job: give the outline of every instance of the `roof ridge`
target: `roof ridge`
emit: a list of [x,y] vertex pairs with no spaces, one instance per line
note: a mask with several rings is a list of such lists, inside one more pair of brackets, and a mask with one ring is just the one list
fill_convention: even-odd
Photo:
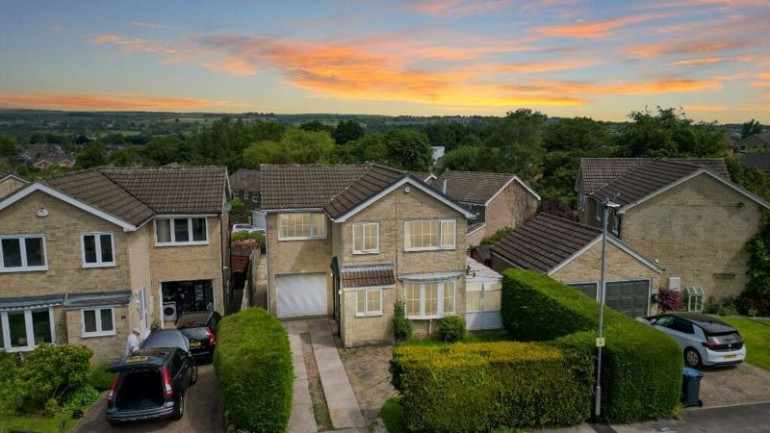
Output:
[[121,189],[127,194],[141,203],[148,207],[156,215],[160,213],[155,207],[141,199],[134,194],[130,191],[123,185],[103,171],[100,171],[100,175],[101,174],[111,182]]
[[367,162],[363,164],[351,164],[348,166],[367,167],[364,171],[354,179],[346,183],[342,189],[327,200],[325,206],[333,202],[340,196],[351,188],[355,184],[372,172],[374,168],[378,168],[397,173],[401,175],[398,179],[399,180],[404,177],[410,177],[409,173],[373,162]]

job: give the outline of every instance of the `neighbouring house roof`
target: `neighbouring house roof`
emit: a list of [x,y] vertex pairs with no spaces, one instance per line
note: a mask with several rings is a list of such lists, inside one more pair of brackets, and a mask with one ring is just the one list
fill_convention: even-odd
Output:
[[486,222],[476,222],[478,223],[468,224],[466,230],[466,235],[470,235],[486,226]]
[[[652,161],[661,160],[652,158],[581,158],[578,178],[577,182],[582,183],[583,191],[586,195],[590,195],[616,178],[632,169],[641,165]],[[725,179],[730,180],[730,176],[724,159],[718,158],[673,158],[664,160],[672,162],[678,162],[704,168]]]
[[408,172],[411,174],[416,178],[422,181],[427,183],[430,179],[435,179],[436,177],[433,173],[429,172],[416,172],[412,171],[414,172]]
[[502,275],[492,269],[468,256],[466,256],[466,273],[468,277],[467,283],[489,281],[502,281]]
[[391,286],[395,285],[394,269],[392,264],[381,264],[379,265],[367,265],[347,266],[341,269],[341,273],[342,287],[347,288],[380,287],[387,286]]
[[[747,153],[743,155],[745,165],[749,167],[753,167],[770,173],[770,154],[766,153]],[[770,143],[767,145],[770,146]]]
[[770,132],[765,132],[767,133],[754,134],[735,143],[735,145],[738,149],[743,148],[748,151],[759,148],[765,148],[770,147]]
[[260,183],[262,199],[261,208],[267,210],[300,209],[323,209],[332,219],[343,221],[382,196],[401,186],[408,184],[417,188],[450,206],[468,218],[474,217],[468,210],[406,172],[371,163],[356,165],[279,165],[265,164],[260,167]]
[[259,170],[239,169],[230,176],[230,185],[233,190],[242,190],[254,192],[260,192],[260,174]]
[[539,195],[515,175],[500,173],[447,170],[435,179],[428,180],[427,183],[438,190],[443,191],[444,182],[446,181],[446,195],[459,202],[486,205],[506,187],[513,182],[517,182],[527,191],[539,200]]

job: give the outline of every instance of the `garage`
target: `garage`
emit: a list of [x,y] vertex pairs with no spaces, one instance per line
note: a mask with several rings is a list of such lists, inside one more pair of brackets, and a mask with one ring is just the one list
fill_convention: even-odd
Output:
[[[633,317],[648,315],[648,311],[650,291],[650,280],[630,280],[624,281],[607,282],[607,291],[605,300],[606,305],[618,311]],[[590,297],[599,301],[597,294],[598,283],[588,283],[586,284],[568,284],[584,293]]]
[[276,276],[277,318],[286,318],[327,315],[327,279],[326,274],[304,274],[302,275],[282,275]]

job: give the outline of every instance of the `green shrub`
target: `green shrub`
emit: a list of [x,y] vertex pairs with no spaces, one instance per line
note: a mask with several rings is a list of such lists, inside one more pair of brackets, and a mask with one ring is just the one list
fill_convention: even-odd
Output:
[[21,403],[21,389],[18,383],[17,364],[17,355],[0,352],[0,418],[14,414]]
[[394,338],[397,341],[403,340],[409,338],[413,335],[413,327],[411,322],[406,318],[405,309],[405,304],[403,299],[399,299],[395,302],[394,309],[394,315],[392,321],[393,326]]
[[[605,422],[622,423],[667,416],[674,410],[679,399],[681,387],[683,360],[681,349],[673,339],[651,327],[609,308],[605,308],[605,329],[606,346],[603,351],[602,380],[602,417]],[[548,277],[527,271],[509,270],[504,272],[503,295],[503,321],[516,337],[529,340],[555,340],[548,343],[583,359],[591,359],[595,353],[596,329],[598,325],[598,304],[583,294]],[[590,377],[588,370],[582,372],[573,368],[573,374],[585,381]],[[511,304],[515,300],[519,305]]]
[[236,427],[255,432],[272,432],[285,431],[288,423],[291,407],[294,374],[287,333],[281,322],[262,308],[251,308],[223,318],[217,336],[217,347],[214,358],[214,367],[227,411],[231,421]]
[[71,412],[74,410],[90,406],[99,396],[99,391],[90,385],[86,385],[70,393],[64,397],[62,406],[66,411]]
[[48,412],[52,411],[54,404],[60,405],[63,396],[85,385],[88,379],[90,368],[90,362],[93,352],[85,346],[67,345],[55,345],[43,344],[28,354],[25,361],[18,371],[18,378],[22,393],[22,409],[26,412],[35,412],[43,408]]
[[448,342],[456,342],[461,340],[464,338],[466,331],[465,322],[463,318],[459,316],[446,316],[441,319],[439,323],[439,334],[441,339]]
[[104,362],[102,363],[91,365],[89,373],[88,382],[89,385],[98,391],[110,390],[115,374],[106,370],[110,362]]
[[487,432],[499,426],[535,428],[549,426],[576,424],[588,418],[590,410],[590,384],[572,375],[575,363],[584,364],[577,370],[590,370],[590,360],[572,356],[571,352],[562,351],[544,344],[519,342],[498,342],[494,343],[462,343],[440,346],[399,346],[395,348],[391,366],[394,384],[401,393],[401,401],[408,429],[415,432]]

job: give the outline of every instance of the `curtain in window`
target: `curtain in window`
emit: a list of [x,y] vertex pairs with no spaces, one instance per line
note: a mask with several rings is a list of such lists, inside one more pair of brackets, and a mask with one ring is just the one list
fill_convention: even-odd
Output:
[[170,223],[171,221],[167,219],[160,219],[155,221],[156,227],[156,231],[157,241],[163,243],[167,242],[171,242]]

